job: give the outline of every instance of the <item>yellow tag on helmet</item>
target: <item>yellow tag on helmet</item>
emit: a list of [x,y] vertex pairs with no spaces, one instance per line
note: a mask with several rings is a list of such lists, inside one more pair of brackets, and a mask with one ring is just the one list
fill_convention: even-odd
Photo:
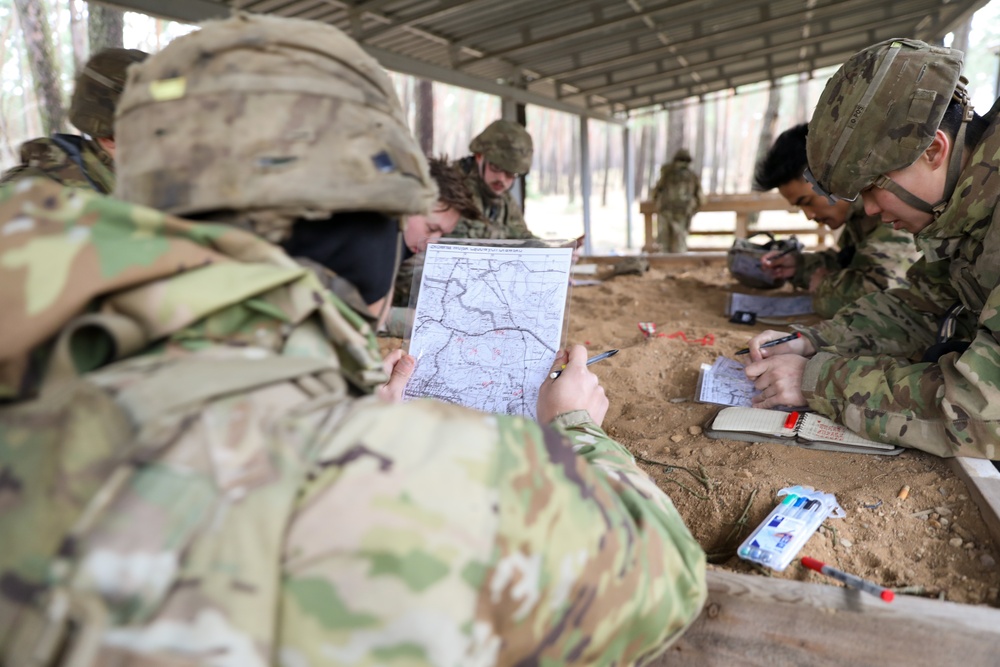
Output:
[[161,101],[166,101],[178,99],[184,96],[186,88],[186,77],[174,77],[176,78],[165,79],[154,81],[149,84],[149,88],[150,94],[154,100]]

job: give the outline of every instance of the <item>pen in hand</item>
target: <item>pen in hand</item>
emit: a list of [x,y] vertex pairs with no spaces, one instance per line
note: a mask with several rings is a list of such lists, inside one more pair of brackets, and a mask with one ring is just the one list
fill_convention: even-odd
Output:
[[[796,333],[780,338],[769,341],[760,345],[760,349],[773,347],[784,343],[789,342],[801,337],[801,332],[796,332]],[[748,354],[751,350],[748,348],[744,348],[734,353],[737,355]]]
[[[599,354],[586,360],[586,365],[588,366],[592,364],[615,355],[620,351],[617,349],[612,349]],[[558,378],[567,365],[563,364],[560,370],[550,373],[549,377],[552,379]]]

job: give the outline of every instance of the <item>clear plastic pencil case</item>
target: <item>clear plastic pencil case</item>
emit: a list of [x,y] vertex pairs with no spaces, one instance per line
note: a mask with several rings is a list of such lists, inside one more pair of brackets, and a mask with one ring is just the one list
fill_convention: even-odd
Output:
[[748,537],[740,546],[737,553],[742,558],[768,567],[777,571],[783,571],[824,521],[829,517],[842,518],[846,515],[834,495],[817,491],[811,487],[796,486],[780,490],[776,496],[785,498]]

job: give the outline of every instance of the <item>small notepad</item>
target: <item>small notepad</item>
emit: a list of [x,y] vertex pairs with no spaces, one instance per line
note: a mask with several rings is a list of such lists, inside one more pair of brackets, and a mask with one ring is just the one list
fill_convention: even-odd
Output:
[[811,412],[787,412],[757,408],[729,407],[720,410],[710,418],[705,428],[705,434],[712,438],[786,444],[822,450],[885,455],[895,455],[902,452],[903,448],[866,438],[827,418]]

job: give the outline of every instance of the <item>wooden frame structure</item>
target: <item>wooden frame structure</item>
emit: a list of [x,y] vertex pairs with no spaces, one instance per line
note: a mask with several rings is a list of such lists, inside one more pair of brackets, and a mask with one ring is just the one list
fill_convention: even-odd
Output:
[[[735,230],[691,232],[688,237],[734,234],[736,238],[747,238],[749,231],[749,217],[750,213],[774,210],[793,212],[799,211],[798,207],[792,206],[780,195],[772,193],[749,193],[745,194],[711,194],[706,196],[698,212],[723,212],[734,211],[736,215]],[[648,200],[640,203],[640,211],[644,219],[644,244],[642,249],[643,253],[660,253],[661,249],[656,241],[654,218],[657,212],[654,202]],[[780,230],[784,234],[815,234],[821,238],[821,245],[827,245],[829,231],[823,227],[811,222],[809,227]]]

